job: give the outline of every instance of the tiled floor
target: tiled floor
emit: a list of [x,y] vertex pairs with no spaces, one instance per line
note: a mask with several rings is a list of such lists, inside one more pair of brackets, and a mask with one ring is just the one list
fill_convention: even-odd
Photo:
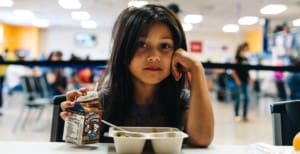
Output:
[[[258,142],[262,142],[272,144],[272,126],[271,115],[269,111],[269,103],[271,103],[273,99],[266,98],[262,98],[257,102],[251,101],[249,114],[250,122],[246,123],[239,122],[235,122],[233,116],[233,104],[229,102],[219,102],[214,99],[215,94],[212,94],[213,101],[213,105],[215,116],[215,135],[214,139],[213,144],[250,144]],[[38,112],[33,112],[28,121],[23,129],[20,125],[15,128],[15,124],[18,116],[21,111],[22,107],[22,96],[18,95],[13,95],[13,97],[5,97],[4,115],[0,117],[0,140],[11,140],[34,141],[49,141],[51,122],[52,113],[52,109],[51,105],[47,106],[47,107],[40,118],[40,120],[36,120]]]

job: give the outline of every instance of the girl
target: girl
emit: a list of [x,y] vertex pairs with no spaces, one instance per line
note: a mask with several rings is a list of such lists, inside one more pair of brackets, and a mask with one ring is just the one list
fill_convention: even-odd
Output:
[[[185,130],[189,135],[189,141],[194,145],[207,147],[212,141],[214,130],[214,122],[213,113],[205,76],[203,66],[184,51],[186,48],[186,41],[184,33],[180,23],[175,14],[165,7],[157,5],[147,5],[141,8],[131,7],[127,8],[121,13],[116,22],[113,29],[112,40],[112,52],[110,61],[105,79],[105,84],[100,91],[100,100],[104,106],[104,110],[103,119],[107,120],[117,125],[136,126],[163,126],[176,127]],[[72,114],[65,110],[74,105],[74,98],[86,93],[88,89],[81,89],[77,91],[72,91],[67,93],[67,101],[61,103],[61,107],[63,111],[60,115],[64,119]],[[190,91],[183,87],[190,84]],[[105,126],[102,131],[106,131]]]

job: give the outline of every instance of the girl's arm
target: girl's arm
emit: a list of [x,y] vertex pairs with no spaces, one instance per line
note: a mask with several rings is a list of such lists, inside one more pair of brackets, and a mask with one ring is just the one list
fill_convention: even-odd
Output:
[[214,134],[214,117],[209,93],[207,85],[207,81],[205,75],[204,69],[201,63],[198,62],[194,59],[186,52],[182,49],[178,49],[175,53],[173,57],[172,66],[172,72],[176,80],[180,80],[181,74],[176,67],[179,63],[182,67],[184,71],[191,75],[190,76],[189,81],[191,86],[190,105],[189,109],[185,111],[184,118],[184,122],[186,130],[189,135],[189,140],[192,144],[196,146],[207,147],[212,141]]

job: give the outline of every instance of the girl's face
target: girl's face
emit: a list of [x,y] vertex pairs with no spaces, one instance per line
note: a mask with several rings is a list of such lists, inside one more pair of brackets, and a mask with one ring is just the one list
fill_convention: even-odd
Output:
[[129,69],[133,76],[133,82],[135,83],[148,84],[153,85],[158,83],[165,79],[170,73],[170,69],[172,57],[174,50],[173,46],[175,45],[173,41],[171,32],[169,28],[165,24],[161,23],[155,23],[150,27],[146,36],[142,36],[138,38],[137,49],[129,65]]

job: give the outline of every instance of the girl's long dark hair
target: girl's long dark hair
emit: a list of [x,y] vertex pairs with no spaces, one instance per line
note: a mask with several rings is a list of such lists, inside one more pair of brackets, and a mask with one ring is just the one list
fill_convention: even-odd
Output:
[[[110,103],[104,103],[110,105],[105,107],[104,118],[117,124],[120,125],[124,124],[124,120],[130,111],[131,104],[134,103],[134,92],[132,79],[132,75],[129,70],[129,65],[136,51],[136,44],[140,35],[147,33],[152,24],[159,22],[163,23],[169,27],[173,37],[174,45],[174,49],[182,48],[186,50],[186,39],[180,22],[174,13],[164,6],[154,5],[146,5],[140,8],[130,7],[122,11],[114,26],[112,34],[112,52],[107,71],[108,91]],[[154,101],[158,102],[162,105],[165,116],[169,119],[169,123],[166,125],[174,126],[181,118],[181,114],[180,109],[182,104],[180,100],[180,94],[183,88],[185,80],[185,77],[181,78],[180,81],[176,82],[171,74],[160,83],[154,95]]]

